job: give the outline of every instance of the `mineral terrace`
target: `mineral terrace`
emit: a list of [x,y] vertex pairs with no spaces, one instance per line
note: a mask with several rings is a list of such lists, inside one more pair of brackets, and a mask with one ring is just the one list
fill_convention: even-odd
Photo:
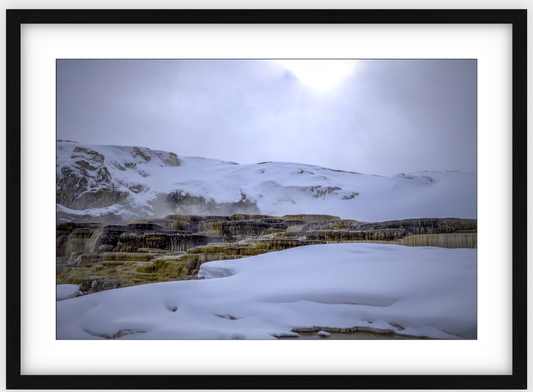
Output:
[[204,263],[216,260],[236,259],[301,246],[332,243],[353,242],[368,242],[415,246],[436,246],[450,248],[477,248],[477,220],[448,218],[442,219],[413,219],[379,222],[361,222],[328,215],[287,215],[280,217],[261,215],[236,214],[227,216],[171,215],[158,219],[132,221],[122,225],[106,225],[98,223],[61,223],[57,225],[57,261],[56,268],[57,284],[75,284],[80,286],[80,294],[87,294],[110,289],[157,282],[197,279],[200,266]]

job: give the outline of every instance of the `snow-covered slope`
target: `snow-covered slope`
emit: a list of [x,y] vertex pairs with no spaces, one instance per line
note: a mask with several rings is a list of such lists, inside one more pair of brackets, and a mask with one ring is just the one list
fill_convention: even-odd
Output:
[[476,249],[452,249],[371,244],[337,244],[309,246],[237,260],[214,261],[202,265],[200,274],[213,279],[152,284],[111,290],[57,302],[57,339],[96,339],[111,338],[134,339],[272,339],[276,336],[294,336],[293,329],[312,328],[324,329],[356,327],[373,330],[384,330],[407,335],[449,339],[475,339],[477,335],[476,296]]
[[206,158],[184,157],[172,153],[137,147],[88,145],[69,141],[57,141],[57,207],[59,220],[105,220],[111,217],[124,221],[132,219],[162,217],[168,214],[197,214],[228,215],[241,212],[282,216],[288,214],[328,214],[363,221],[378,221],[409,218],[434,217],[476,218],[476,173],[454,172],[419,172],[386,177],[335,170],[313,165],[283,162],[271,162],[243,165]]

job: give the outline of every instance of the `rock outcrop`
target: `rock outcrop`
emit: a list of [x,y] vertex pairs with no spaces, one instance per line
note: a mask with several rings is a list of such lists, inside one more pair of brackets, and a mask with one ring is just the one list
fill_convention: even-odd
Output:
[[213,199],[207,200],[201,196],[195,196],[181,190],[176,190],[166,194],[166,202],[169,207],[180,214],[212,214],[229,215],[233,214],[237,211],[246,214],[259,214],[260,212],[255,201],[249,200],[246,194],[241,192],[241,199],[235,202],[218,202]]
[[89,294],[101,291],[113,289],[121,287],[122,282],[118,281],[109,280],[99,277],[96,278],[88,278],[83,280],[79,287],[80,292],[84,294]]
[[[136,211],[140,214],[146,214],[151,208],[147,205],[137,210],[125,201],[131,200],[131,196],[150,191],[149,187],[141,181],[132,181],[127,178],[147,178],[150,174],[145,170],[147,165],[151,167],[179,167],[181,163],[176,153],[151,150],[147,148],[120,146],[91,146],[69,141],[58,141],[57,146],[56,185],[56,199],[58,207],[57,215],[60,221],[93,222],[111,223],[113,222],[122,223],[125,219],[117,213],[116,206],[123,206],[130,216]],[[94,210],[100,210],[95,221]],[[86,214],[81,214],[77,211],[86,211]],[[114,207],[114,210],[108,210],[107,207]]]
[[73,165],[61,167],[57,174],[57,182],[56,191],[57,203],[72,209],[81,210],[89,208],[99,208],[109,206],[122,201],[130,194],[124,190],[120,190],[120,185],[113,181],[108,169],[104,163],[105,158],[103,154],[88,148],[76,146],[73,151],[71,157],[74,161]]

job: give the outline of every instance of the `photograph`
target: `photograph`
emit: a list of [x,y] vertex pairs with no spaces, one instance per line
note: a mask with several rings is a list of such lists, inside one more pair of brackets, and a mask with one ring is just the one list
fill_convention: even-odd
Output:
[[156,59],[56,59],[56,340],[478,340],[478,278],[477,247],[478,179],[478,61],[474,58],[374,58]]

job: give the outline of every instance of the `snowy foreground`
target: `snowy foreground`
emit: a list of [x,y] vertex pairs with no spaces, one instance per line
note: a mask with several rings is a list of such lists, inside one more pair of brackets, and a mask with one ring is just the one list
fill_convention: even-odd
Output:
[[[448,339],[476,339],[477,324],[476,311],[476,249],[451,249],[354,243],[308,246],[236,260],[216,261],[203,264],[199,273],[207,279],[151,284],[112,290],[57,302],[57,339],[64,339],[273,339],[277,336],[291,336],[293,328],[349,328],[357,326],[391,330],[406,335]],[[72,291],[72,287],[65,287],[66,292]]]

